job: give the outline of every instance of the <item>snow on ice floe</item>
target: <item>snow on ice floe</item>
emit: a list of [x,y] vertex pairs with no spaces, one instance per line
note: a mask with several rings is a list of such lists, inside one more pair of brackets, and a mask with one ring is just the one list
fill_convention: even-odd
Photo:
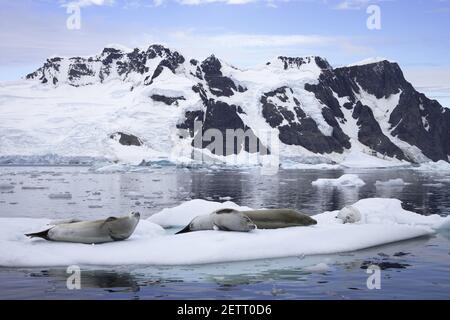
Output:
[[313,186],[324,187],[322,186],[344,187],[360,187],[365,185],[365,182],[356,175],[354,174],[346,174],[336,179],[327,179],[321,178],[314,181],[312,183]]
[[403,209],[399,200],[393,199],[363,199],[351,206],[359,211],[361,219],[353,224],[343,224],[342,220],[336,218],[340,211],[326,212],[313,217],[319,222],[316,226],[291,228],[272,230],[257,230],[247,233],[212,231],[202,231],[176,235],[170,230],[164,230],[155,220],[165,226],[179,226],[190,220],[194,215],[208,213],[212,210],[223,207],[233,207],[243,210],[248,209],[229,202],[222,203],[194,200],[186,202],[176,207],[165,209],[156,217],[145,220],[141,220],[134,234],[125,241],[94,245],[54,242],[50,242],[40,239],[28,239],[24,233],[42,230],[51,221],[47,219],[13,218],[0,218],[0,266],[65,266],[74,264],[85,265],[182,265],[224,262],[312,255],[348,252],[433,234],[442,228],[450,228],[450,219],[437,216],[422,216]]
[[243,206],[239,206],[233,202],[229,201],[221,203],[222,202],[216,202],[199,199],[188,201],[174,208],[166,208],[148,218],[149,221],[160,225],[165,228],[172,227],[179,227],[187,225],[191,220],[197,216],[207,214],[220,209],[229,208],[243,210],[252,210],[251,208]]

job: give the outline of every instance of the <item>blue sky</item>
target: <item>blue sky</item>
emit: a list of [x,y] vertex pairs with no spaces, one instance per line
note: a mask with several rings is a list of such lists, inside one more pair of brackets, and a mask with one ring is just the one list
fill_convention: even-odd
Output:
[[[239,67],[249,67],[261,64],[277,55],[301,56],[311,54],[323,56],[334,66],[344,65],[370,57],[385,57],[400,63],[405,72],[418,86],[427,87],[442,85],[450,88],[450,0],[204,0],[15,0],[0,0],[0,80],[16,79],[38,67],[48,56],[57,55],[69,56],[96,54],[107,44],[116,43],[131,47],[145,47],[152,43],[163,43],[190,57],[203,58],[212,53]],[[81,28],[77,30],[68,30],[65,23],[69,15],[65,10],[70,2],[79,4],[81,14]],[[381,30],[369,30],[365,24],[369,14],[365,11],[369,5],[378,5],[381,11]]]

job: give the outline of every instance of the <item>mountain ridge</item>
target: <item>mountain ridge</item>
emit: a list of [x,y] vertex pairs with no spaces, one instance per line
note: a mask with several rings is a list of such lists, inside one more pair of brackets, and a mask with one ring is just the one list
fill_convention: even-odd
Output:
[[[43,66],[26,76],[26,80],[35,80],[41,85],[57,88],[65,84],[77,88],[96,85],[101,92],[103,85],[110,82],[124,83],[134,99],[153,108],[162,104],[172,109],[178,116],[171,115],[170,131],[188,130],[190,142],[174,141],[192,149],[197,135],[213,127],[224,133],[228,129],[250,130],[259,142],[258,130],[262,129],[275,131],[283,148],[283,156],[306,158],[317,157],[318,161],[341,162],[353,150],[360,150],[383,159],[414,162],[449,160],[450,152],[450,110],[420,93],[406,80],[400,67],[397,63],[384,60],[333,68],[326,59],[318,56],[292,57],[280,56],[259,68],[239,69],[212,55],[202,61],[187,58],[177,51],[155,44],[143,50],[137,48],[127,52],[114,48],[105,48],[96,56],[67,58],[55,57],[47,59]],[[242,151],[253,153],[244,141],[233,150],[232,154],[238,154]],[[201,132],[195,132],[194,120],[204,123]],[[201,148],[214,154],[214,149],[203,143]],[[107,133],[125,131],[119,126],[116,131]],[[254,153],[259,153],[267,146],[263,146]],[[137,136],[144,142],[147,137]]]

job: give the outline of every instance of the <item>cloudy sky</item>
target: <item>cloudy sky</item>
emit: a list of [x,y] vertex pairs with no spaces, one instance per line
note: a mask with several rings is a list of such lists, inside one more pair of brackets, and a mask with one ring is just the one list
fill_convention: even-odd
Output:
[[[249,67],[261,64],[277,55],[299,56],[312,54],[323,56],[334,66],[346,65],[369,57],[385,57],[400,63],[408,78],[418,87],[433,90],[441,90],[440,94],[446,95],[445,90],[450,88],[450,0],[14,0],[0,0],[0,80],[14,80],[37,68],[48,56],[59,55],[67,56],[96,54],[107,44],[121,44],[128,47],[145,47],[153,43],[161,43],[180,50],[183,54],[192,57],[203,58],[213,53],[239,67]],[[371,14],[366,12],[369,6],[377,5],[381,14],[381,29],[368,29],[367,20]],[[71,30],[66,27],[74,4],[80,8],[81,18],[80,29]]]

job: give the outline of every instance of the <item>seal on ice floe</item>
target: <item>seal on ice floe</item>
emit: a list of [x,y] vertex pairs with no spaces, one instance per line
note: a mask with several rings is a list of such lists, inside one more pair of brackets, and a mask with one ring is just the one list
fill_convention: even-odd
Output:
[[[241,211],[233,209],[220,209],[208,215],[199,216],[193,219],[185,228],[177,233],[183,233],[192,231],[207,230],[213,230],[215,226],[220,230],[233,231],[249,231],[255,229],[255,226],[260,229],[274,229],[292,227],[315,225],[317,221],[305,214],[300,213],[294,210],[288,209],[273,209],[263,210]],[[244,227],[247,222],[248,225],[249,221],[254,227],[248,230]],[[241,226],[240,229],[236,226]]]
[[127,216],[119,217],[110,217],[106,219],[93,221],[63,221],[58,223],[46,230],[40,232],[25,234],[29,237],[39,237],[51,241],[71,242],[88,244],[109,242],[125,240],[131,236],[135,229],[140,219],[140,214],[137,212],[130,212]]
[[360,211],[354,207],[350,205],[345,207],[339,211],[337,216],[336,217],[336,218],[341,220],[344,224],[361,222],[362,218]]
[[256,225],[260,229],[274,229],[291,227],[308,226],[317,224],[316,220],[307,215],[291,209],[265,209],[263,210],[242,211],[242,213],[250,218]]
[[252,230],[256,229],[256,225],[252,222],[250,218],[238,211],[231,209],[224,209],[218,210],[210,214],[196,217],[184,228],[175,234],[179,234],[193,231],[208,230],[212,230],[216,229],[218,230],[227,231],[248,232]]

